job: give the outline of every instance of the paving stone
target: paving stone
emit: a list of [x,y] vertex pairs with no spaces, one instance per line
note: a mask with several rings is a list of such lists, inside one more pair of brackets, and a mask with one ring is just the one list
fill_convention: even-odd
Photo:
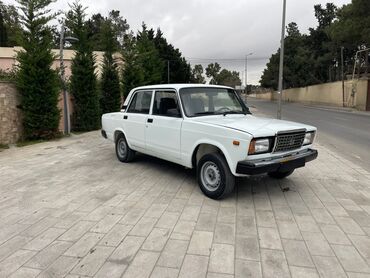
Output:
[[217,222],[228,223],[235,223],[236,219],[236,208],[234,207],[221,207],[219,210],[217,218]]
[[338,224],[341,228],[346,234],[365,235],[365,233],[361,228],[352,218],[346,217],[337,217],[335,218]]
[[178,276],[179,270],[177,269],[162,267],[158,266],[156,267],[155,267],[150,277],[153,278],[177,278]]
[[292,278],[319,278],[319,276],[315,268],[309,268],[293,266],[289,266]]
[[254,216],[248,216],[246,217],[237,217],[236,228],[236,234],[239,235],[245,236],[246,235],[257,235],[257,233],[256,220]]
[[320,227],[324,235],[327,239],[329,243],[334,244],[345,244],[349,245],[351,244],[347,237],[344,233],[338,226],[334,225],[324,225]]
[[302,232],[302,235],[305,241],[309,251],[311,255],[326,256],[334,256],[334,254],[330,246],[324,236],[320,233]]
[[67,250],[64,254],[66,256],[70,256],[77,257],[81,258],[88,254],[89,251],[103,238],[104,234],[92,233],[87,233],[82,237]]
[[282,250],[282,247],[280,237],[277,229],[275,228],[266,228],[260,227],[258,228],[260,247],[262,248],[273,249],[277,249]]
[[140,250],[122,277],[125,278],[144,278],[149,277],[152,271],[159,256],[159,253],[155,252],[144,251]]
[[0,246],[0,262],[4,259],[20,249],[22,247],[28,242],[32,239],[31,238],[23,236],[15,236],[7,241],[1,245]]
[[191,221],[187,221],[179,220],[176,225],[170,237],[170,238],[174,239],[185,240],[190,240],[192,234],[196,224],[196,222]]
[[271,211],[262,211],[258,210],[257,212],[256,210],[257,226],[260,227],[266,227],[275,228],[276,226],[276,224],[273,212]]
[[0,277],[6,277],[13,273],[14,272],[32,257],[36,254],[36,251],[24,250],[19,250],[4,260],[0,263]]
[[369,265],[370,265],[370,237],[366,236],[349,235],[349,239],[350,238],[352,242],[360,253],[366,260]]
[[370,269],[365,260],[363,260],[361,256],[353,246],[333,245],[332,246],[332,247],[335,253],[341,264],[346,271],[361,272],[365,272],[370,273]]
[[346,277],[346,275],[343,269],[338,261],[335,257],[331,257],[313,256],[313,260],[317,268],[319,275],[324,278],[329,277],[333,277],[342,278]]
[[181,220],[186,221],[197,221],[200,211],[201,206],[185,206],[180,217]]
[[190,254],[200,255],[209,256],[212,244],[213,238],[213,232],[199,231],[194,231],[191,238],[187,253]]
[[50,265],[62,254],[69,248],[70,248],[72,244],[71,242],[59,241],[54,241],[47,247],[38,253],[29,260],[25,265],[26,267],[40,269],[45,269]]
[[283,251],[275,250],[261,249],[261,259],[263,276],[266,277],[290,277],[290,275],[286,259]]
[[261,266],[260,262],[236,259],[235,264],[235,278],[262,278]]
[[217,223],[216,225],[214,237],[214,241],[215,243],[219,243],[234,244],[235,242],[235,224],[231,223]]
[[313,217],[309,215],[295,215],[296,222],[300,230],[304,232],[320,232],[320,230]]
[[80,260],[80,259],[72,257],[62,256],[60,256],[54,263],[41,273],[38,277],[46,278],[55,277],[64,277],[67,273],[71,271],[71,270]]
[[79,221],[68,230],[62,235],[59,238],[59,240],[72,241],[76,241],[82,237],[88,230],[96,224],[95,222],[85,221]]
[[304,241],[291,240],[283,239],[282,241],[287,260],[289,265],[293,266],[314,267],[311,257],[307,249]]
[[205,256],[202,256],[187,254],[184,259],[184,261],[180,270],[179,277],[180,278],[204,278],[206,277],[207,269],[209,258]]
[[139,250],[145,239],[144,237],[131,236],[127,236],[122,242],[114,251],[109,258],[109,261],[113,263],[129,265],[132,260],[137,252]]
[[[45,217],[22,232],[21,235],[28,237],[35,237],[43,232],[55,224],[58,220],[57,218],[49,217]],[[21,228],[23,227],[18,227]],[[0,241],[1,243],[1,239]]]
[[10,278],[32,278],[36,277],[40,274],[41,270],[37,269],[29,268],[25,267],[21,267],[10,276]]
[[234,278],[234,276],[229,274],[215,273],[208,272],[206,277],[209,278]]
[[32,240],[24,246],[24,249],[33,250],[41,250],[47,246],[51,243],[62,234],[66,231],[64,229],[54,228],[50,228]]
[[212,213],[200,213],[199,216],[195,229],[196,230],[204,231],[208,231],[213,232],[215,228],[216,223],[217,215]]
[[84,215],[83,219],[88,221],[97,222],[104,218],[112,209],[112,207],[108,206],[102,206],[104,205],[97,207],[96,209],[89,213],[85,216]]
[[116,224],[102,239],[99,243],[100,245],[111,246],[118,246],[126,236],[133,227],[132,225],[128,225]]
[[156,227],[160,228],[164,228],[173,229],[177,222],[180,216],[180,214],[175,212],[164,212],[156,224]]
[[246,237],[241,236],[237,236],[236,239],[235,245],[236,251],[236,258],[240,259],[251,260],[260,261],[260,257],[259,246],[258,238],[254,236],[244,236]]
[[109,214],[106,216],[93,227],[89,230],[92,232],[99,233],[108,233],[112,228],[115,225],[119,222],[122,217],[122,215],[117,215]]
[[140,236],[148,236],[151,231],[155,225],[157,221],[157,219],[156,218],[148,217],[142,217],[139,222],[133,227],[129,233],[129,235]]
[[168,229],[154,228],[146,239],[142,247],[142,249],[150,251],[162,251],[170,235],[170,229]]
[[120,221],[121,224],[131,225],[135,225],[142,217],[145,213],[146,210],[145,209],[133,208],[132,209],[125,214],[125,215]]
[[73,274],[88,276],[93,276],[101,267],[112,252],[113,252],[114,248],[112,247],[101,246],[97,246],[92,249],[89,252],[74,268],[71,272]]
[[188,247],[189,243],[188,241],[170,239],[167,243],[158,260],[157,265],[165,267],[174,268],[180,268],[182,263],[185,256],[186,251]]
[[302,239],[301,233],[297,226],[295,222],[277,221],[278,227],[278,229],[280,233],[281,238],[287,239],[291,239],[300,240]]
[[214,243],[212,247],[209,264],[208,269],[208,271],[213,272],[221,273],[234,274],[234,254],[235,250],[233,245],[224,244],[220,244]]

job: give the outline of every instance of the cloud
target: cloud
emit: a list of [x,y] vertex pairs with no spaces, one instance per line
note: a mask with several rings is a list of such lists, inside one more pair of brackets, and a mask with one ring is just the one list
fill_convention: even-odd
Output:
[[[160,27],[168,41],[181,50],[183,54],[193,64],[199,63],[206,65],[214,60],[206,60],[203,58],[219,59],[222,66],[234,70],[241,71],[241,76],[244,69],[244,57],[246,53],[255,53],[249,58],[248,67],[248,81],[257,85],[268,58],[279,48],[281,25],[282,0],[235,0],[231,1],[219,0],[114,0],[97,1],[93,0],[81,0],[82,4],[88,7],[87,12],[91,14],[99,12],[106,16],[111,9],[120,10],[123,17],[127,18],[132,30],[137,31],[144,21],[150,29]],[[287,23],[296,21],[302,32],[307,32],[308,28],[316,26],[313,5],[318,4],[324,5],[328,1],[318,0],[287,0]],[[68,10],[68,5],[71,1],[59,0],[53,5],[53,9]],[[350,0],[336,0],[335,4],[339,6],[350,2]],[[14,4],[15,0],[6,0],[3,2]],[[241,59],[230,61],[221,60],[227,58]],[[192,58],[202,58],[202,60]]]

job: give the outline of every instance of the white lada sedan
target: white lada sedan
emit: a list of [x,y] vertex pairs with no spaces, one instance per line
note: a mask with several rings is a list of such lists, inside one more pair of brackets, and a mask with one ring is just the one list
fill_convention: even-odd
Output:
[[128,96],[120,112],[104,114],[102,118],[102,135],[115,143],[116,157],[122,162],[129,162],[134,159],[135,152],[139,152],[173,162],[189,168],[196,168],[199,186],[205,195],[214,199],[222,198],[234,190],[235,178],[266,173],[273,178],[284,178],[292,174],[295,169],[316,158],[318,154],[312,147],[316,131],[315,127],[298,123],[253,116],[238,94],[231,87],[194,84],[167,84],[141,87],[133,89]]

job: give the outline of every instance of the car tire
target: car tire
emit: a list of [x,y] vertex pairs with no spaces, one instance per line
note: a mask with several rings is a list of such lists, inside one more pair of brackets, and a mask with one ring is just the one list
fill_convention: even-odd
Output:
[[119,161],[127,163],[133,160],[135,155],[135,151],[132,150],[127,143],[125,136],[123,134],[119,134],[116,140],[115,149],[116,151],[116,155]]
[[293,170],[285,171],[281,171],[269,172],[268,175],[273,178],[278,179],[282,179],[289,176],[290,175],[294,172],[294,168]]
[[203,156],[199,161],[197,165],[197,178],[200,188],[205,195],[210,198],[215,199],[221,199],[225,197],[233,191],[235,184],[235,177],[231,172],[229,167],[225,159],[221,154],[217,153],[211,153]]

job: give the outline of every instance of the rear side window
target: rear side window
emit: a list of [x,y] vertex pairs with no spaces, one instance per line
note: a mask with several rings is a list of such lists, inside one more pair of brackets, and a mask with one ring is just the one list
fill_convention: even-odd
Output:
[[149,114],[151,100],[152,96],[152,92],[150,91],[141,91],[136,93],[135,93],[129,107],[127,111],[128,113],[132,113]]
[[156,91],[155,94],[153,106],[153,115],[165,116],[170,117],[181,117],[178,101],[176,94],[174,91]]

